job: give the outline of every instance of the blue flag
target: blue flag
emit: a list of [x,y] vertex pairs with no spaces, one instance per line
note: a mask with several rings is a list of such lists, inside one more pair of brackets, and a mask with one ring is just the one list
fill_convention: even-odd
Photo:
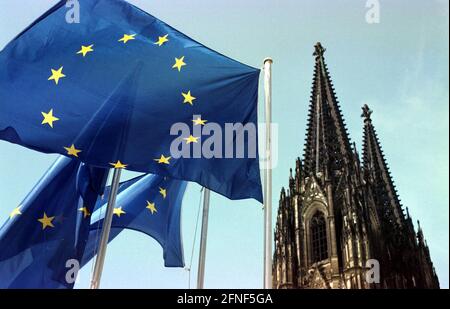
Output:
[[90,219],[84,214],[92,212],[98,197],[102,192],[107,177],[107,170],[99,168],[91,168],[77,161],[61,156],[38,183],[21,204],[13,209],[8,219],[0,230],[0,288],[72,288],[75,281],[76,270],[80,268],[80,263],[89,234],[90,226]]
[[[181,209],[182,201],[186,186],[186,182],[177,180],[165,179],[163,177],[155,175],[146,175],[131,180],[121,184],[115,207],[109,241],[111,241],[125,229],[135,230],[146,234],[154,238],[163,247],[163,255],[166,267],[184,267],[184,261],[180,227],[181,225]],[[106,201],[109,188],[107,188],[103,199],[99,200],[92,216],[89,240],[81,264],[84,265],[95,255],[100,238],[100,230],[103,225],[103,221],[106,211]]]
[[65,0],[60,2],[9,43],[0,54],[0,139],[46,153],[58,153],[77,158],[93,166],[122,168],[145,173],[153,173],[172,178],[196,182],[231,199],[254,198],[262,202],[262,195],[257,146],[257,102],[259,70],[233,60],[202,45],[154,17],[122,0],[80,0],[80,23],[66,22],[67,9]]

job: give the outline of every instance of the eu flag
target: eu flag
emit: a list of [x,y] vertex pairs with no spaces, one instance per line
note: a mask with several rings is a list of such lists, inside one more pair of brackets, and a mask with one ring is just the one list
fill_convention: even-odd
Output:
[[80,23],[67,23],[65,1],[61,1],[10,42],[0,54],[0,138],[38,151],[75,157],[93,166],[122,168],[145,173],[152,173],[176,179],[196,182],[231,199],[254,198],[262,202],[262,196],[257,145],[257,102],[259,70],[238,62],[208,48],[154,17],[122,0],[81,0],[80,5]]
[[[186,186],[186,182],[178,180],[169,179],[156,175],[150,174],[133,179],[123,183],[120,186],[113,217],[109,241],[111,241],[125,229],[133,230],[144,233],[155,239],[160,244],[163,249],[163,255],[166,267],[183,267],[184,263],[180,224],[181,226],[181,209],[182,201]],[[95,254],[98,246],[100,235],[100,231],[106,211],[106,198],[98,201],[92,216],[89,240],[87,244],[81,265],[85,265]],[[104,197],[108,195],[109,188],[106,188]]]
[[107,170],[100,168],[91,168],[76,160],[61,156],[42,178],[20,205],[13,209],[8,219],[0,230],[0,288],[72,288],[75,281],[74,273],[70,271],[74,268],[79,268],[89,234],[90,226],[90,219],[84,215],[93,210],[98,197],[102,192],[107,176]]

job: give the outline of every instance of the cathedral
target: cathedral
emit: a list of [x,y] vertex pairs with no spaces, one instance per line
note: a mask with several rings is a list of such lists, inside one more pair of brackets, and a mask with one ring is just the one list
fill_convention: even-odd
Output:
[[318,42],[315,46],[315,65],[303,160],[298,158],[295,164],[295,171],[290,170],[289,189],[281,188],[275,235],[275,246],[273,264],[273,287],[278,289],[311,288],[356,289],[403,288],[439,288],[439,283],[420,224],[416,233],[410,215],[402,207],[371,118],[371,111],[367,105],[362,108],[363,128],[363,144],[361,157],[350,140],[328,70],[324,60],[325,49]]

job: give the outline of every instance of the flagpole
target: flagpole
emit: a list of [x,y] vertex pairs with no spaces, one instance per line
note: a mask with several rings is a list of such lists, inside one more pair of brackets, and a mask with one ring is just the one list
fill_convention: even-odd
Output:
[[267,57],[264,61],[264,79],[265,101],[265,111],[266,133],[266,143],[265,148],[266,160],[265,179],[264,183],[265,185],[264,208],[264,289],[272,289],[272,169],[272,156],[271,133],[272,111],[272,66],[273,60]]
[[114,169],[113,178],[112,178],[110,194],[109,194],[107,206],[106,213],[103,223],[101,234],[101,238],[94,266],[94,270],[93,275],[91,281],[90,289],[98,289],[100,285],[100,282],[104,264],[111,226],[114,213],[114,209],[118,192],[120,181],[121,169]]
[[204,285],[205,262],[206,258],[207,233],[208,231],[209,208],[210,200],[210,189],[204,188],[203,210],[202,219],[201,237],[200,241],[199,258],[198,268],[197,283],[197,289],[203,289]]

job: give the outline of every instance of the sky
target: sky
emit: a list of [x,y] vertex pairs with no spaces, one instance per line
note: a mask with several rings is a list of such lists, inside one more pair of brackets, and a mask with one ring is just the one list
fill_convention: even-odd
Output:
[[[366,22],[366,0],[189,0],[129,0],[134,4],[209,47],[239,61],[255,67],[261,67],[264,57],[273,57],[273,121],[278,124],[279,137],[275,140],[279,159],[273,174],[273,216],[275,220],[281,186],[288,186],[289,168],[295,167],[295,158],[302,155],[314,63],[313,46],[319,40],[326,49],[325,57],[351,138],[361,151],[362,131],[361,106],[367,103],[374,112],[372,118],[403,205],[408,207],[413,220],[420,220],[442,288],[449,288],[449,73],[449,3],[445,0],[400,0],[394,1],[380,0],[380,21],[374,25]],[[205,288],[263,288],[263,206],[254,200],[232,201],[213,193],[211,199],[205,278]],[[199,240],[193,241],[200,198],[200,186],[190,183],[183,202],[182,228],[186,269],[164,269],[161,248],[152,238],[135,232],[124,232],[109,245],[101,284],[102,288],[195,288]],[[56,155],[45,155],[0,140],[0,221],[6,220],[11,210],[18,205],[55,159]],[[0,0],[0,49],[57,1],[53,0]],[[81,271],[76,288],[87,288],[90,282],[91,264]],[[261,122],[263,113],[263,94],[261,89],[259,110]],[[133,173],[125,173],[125,177],[131,177]]]

